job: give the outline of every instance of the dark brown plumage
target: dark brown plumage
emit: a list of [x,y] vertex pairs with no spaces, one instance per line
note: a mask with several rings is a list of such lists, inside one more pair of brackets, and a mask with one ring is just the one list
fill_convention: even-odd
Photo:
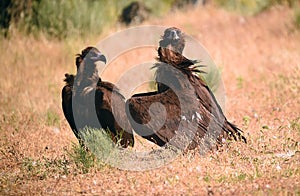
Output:
[[[198,61],[189,60],[181,54],[184,47],[184,40],[174,40],[178,35],[179,29],[169,28],[165,32],[160,42],[160,46],[158,50],[158,63],[154,66],[157,68],[156,75],[156,81],[158,84],[158,91],[149,93],[137,94],[127,101],[127,112],[133,127],[136,132],[143,137],[161,146],[169,142],[174,145],[181,148],[193,149],[202,144],[210,148],[214,145],[222,143],[222,138],[226,138],[241,139],[246,142],[245,138],[242,134],[241,130],[234,125],[228,122],[215,98],[213,94],[203,80],[196,75],[200,71],[194,64]],[[177,136],[181,134],[186,139],[181,143]]]
[[109,129],[113,140],[115,142],[120,139],[120,143],[123,147],[132,146],[134,145],[134,140],[131,126],[127,118],[125,111],[125,103],[124,98],[113,84],[102,81],[99,77],[95,62],[100,61],[106,62],[105,56],[100,53],[99,50],[93,47],[88,47],[82,51],[82,53],[77,55],[76,60],[77,72],[77,76],[66,74],[65,78],[66,85],[62,88],[62,106],[64,114],[70,126],[80,143],[82,143],[82,139],[79,134],[80,130],[86,127]]
[[193,66],[197,61],[190,60],[185,57],[181,54],[168,49],[169,48],[158,48],[159,60],[173,66],[181,71],[187,76],[189,81],[193,87],[199,103],[201,115],[207,115],[209,121],[200,121],[201,127],[208,127],[212,121],[216,128],[222,130],[220,137],[218,137],[219,142],[221,142],[220,139],[229,137],[236,140],[240,139],[246,142],[246,138],[242,135],[242,131],[234,125],[228,121],[223,113],[221,108],[217,102],[215,96],[204,81],[199,77],[197,75],[198,72],[201,72],[201,70],[197,69],[199,66]]
[[[181,31],[181,30],[175,27],[170,27],[165,30],[163,36],[162,34],[161,39],[159,43],[159,47],[163,48],[167,48],[171,50],[180,53],[181,55],[185,46],[185,42],[184,35]],[[159,65],[164,65],[163,61],[159,61],[159,59],[155,66],[153,66],[157,68],[155,75],[156,79],[157,87],[158,92],[162,92],[170,87],[167,86],[159,81],[163,81],[167,79],[170,82],[176,82],[177,79],[171,74],[169,72],[169,68],[166,66],[161,66]]]

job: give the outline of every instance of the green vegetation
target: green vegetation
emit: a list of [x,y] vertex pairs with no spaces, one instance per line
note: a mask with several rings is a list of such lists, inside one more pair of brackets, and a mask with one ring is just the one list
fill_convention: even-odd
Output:
[[243,122],[246,127],[248,127],[250,123],[251,119],[251,117],[249,116],[244,116],[243,118]]
[[252,15],[260,12],[265,9],[268,6],[269,2],[268,0],[264,1],[265,0],[230,0],[226,1],[222,0],[215,0],[220,6],[224,7],[229,10],[233,11],[237,11],[242,14],[245,15]]
[[105,166],[112,153],[117,153],[119,148],[120,141],[117,141],[117,144],[114,143],[111,138],[110,132],[109,130],[89,128],[87,127],[80,131],[81,139],[82,137],[84,142],[85,148],[78,144],[73,144],[71,150],[67,151],[67,154],[71,161],[75,163],[78,169],[83,173],[88,173],[91,168],[101,168]]
[[49,126],[58,126],[60,121],[60,118],[58,114],[53,111],[49,109],[46,114],[46,124]]
[[221,78],[221,70],[220,70],[215,66],[207,66],[208,70],[203,73],[202,72],[200,76],[202,77],[202,78],[206,83],[212,91],[213,92],[215,93],[219,87],[220,86]]
[[78,144],[73,143],[72,148],[69,152],[68,150],[67,153],[69,157],[76,165],[79,170],[84,174],[89,172],[91,168],[95,167],[97,165],[97,161],[95,157],[91,152],[86,150],[85,148]]
[[[29,156],[22,157],[19,158],[22,166],[20,175],[27,179],[36,179],[43,180],[54,177],[65,178],[71,173],[75,175],[80,174],[85,174],[89,173],[93,169],[98,169],[102,168],[106,166],[105,161],[109,154],[116,146],[112,141],[107,131],[103,130],[91,129],[87,128],[83,130],[82,135],[85,139],[86,149],[77,143],[73,143],[70,149],[65,149],[64,153],[58,157],[52,158],[45,157],[43,156],[39,158],[33,158]],[[95,152],[96,154],[92,154]]]
[[300,133],[300,115],[299,117],[295,119],[290,122],[290,127],[294,130]]
[[[22,161],[22,170],[23,176],[26,176],[26,178],[36,178],[40,180],[43,180],[49,177],[53,177],[53,175],[61,177],[67,177],[70,173],[75,174],[85,174],[91,171],[94,167],[95,169],[104,167],[106,165],[102,161],[96,158],[92,152],[84,148],[78,143],[73,143],[71,149],[67,149],[61,157],[52,159],[44,157],[38,158],[24,157]],[[106,142],[108,141],[103,141]]]
[[[104,31],[104,30],[114,26],[118,23],[118,17],[124,7],[130,4],[134,0],[124,1],[113,0],[109,1],[79,0],[60,1],[56,0],[52,1],[42,0],[26,0],[22,1],[14,0],[2,0],[0,8],[0,33],[6,36],[9,35],[9,31],[13,29],[38,36],[40,32],[45,33],[51,37],[62,39],[72,36],[88,36],[97,35]],[[296,27],[300,28],[300,14],[296,1],[290,0],[230,0],[226,1],[222,0],[215,0],[216,4],[232,11],[236,11],[244,15],[253,15],[261,12],[275,5],[282,4],[287,5],[291,7],[295,7],[295,23]],[[176,1],[177,0],[166,0],[164,1],[154,0],[144,2],[145,4],[151,11],[151,16],[161,16],[169,12]]]
[[244,80],[242,76],[238,76],[240,77],[237,77],[237,86],[239,89],[243,88],[244,82]]
[[295,25],[299,30],[300,28],[300,3],[298,3],[296,7],[295,5],[294,12],[294,21]]
[[[126,1],[120,1],[116,0],[106,1],[84,0],[78,0],[60,1],[56,0],[52,1],[44,0],[26,0],[22,1],[14,0],[2,0],[2,4],[0,8],[1,13],[0,18],[0,29],[6,36],[10,28],[14,27],[18,30],[37,35],[39,32],[43,32],[52,37],[58,38],[60,39],[72,36],[89,36],[101,33],[106,28],[108,28],[114,25],[118,22],[118,18],[123,8],[132,2],[134,0]],[[150,8],[154,16],[159,16],[169,11],[174,0],[161,1],[157,0],[153,0],[145,2],[146,6]]]
[[232,11],[236,11],[244,15],[252,15],[257,14],[271,7],[276,5],[283,4],[287,5],[290,7],[294,6],[296,1],[292,0],[226,0],[228,1],[220,0],[215,0],[216,3],[221,6],[226,8],[227,9]]
[[80,132],[81,136],[83,139],[84,143],[89,150],[89,151],[93,152],[98,159],[103,161],[107,160],[107,159],[111,153],[111,152],[117,148],[117,145],[113,143],[113,142],[109,133],[108,130],[100,129],[86,128]]
[[36,178],[40,180],[43,180],[50,177],[53,177],[53,175],[65,176],[69,174],[70,172],[70,164],[69,160],[65,157],[63,157],[59,159],[51,159],[43,157],[44,158],[38,159],[34,159],[30,157],[25,157],[22,162],[21,173],[22,171],[23,177],[30,178]]

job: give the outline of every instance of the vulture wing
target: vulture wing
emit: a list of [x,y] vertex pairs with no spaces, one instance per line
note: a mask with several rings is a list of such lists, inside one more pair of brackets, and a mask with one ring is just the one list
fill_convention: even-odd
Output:
[[[197,61],[193,61],[188,59],[181,54],[177,52],[170,50],[167,48],[158,48],[159,60],[173,66],[182,71],[188,78],[195,91],[195,93],[199,102],[200,109],[200,113],[204,118],[205,116],[209,119],[202,119],[199,123],[201,127],[206,129],[209,134],[213,133],[212,138],[218,138],[218,143],[221,143],[221,139],[229,137],[235,139],[235,140],[240,139],[246,142],[246,139],[243,135],[241,130],[227,120],[213,93],[202,79],[197,76],[196,72],[200,72],[194,67],[190,67]],[[202,133],[206,131],[200,129]]]
[[75,135],[81,144],[83,144],[80,136],[79,131],[85,127],[109,129],[114,143],[120,140],[120,144],[124,147],[129,145],[134,146],[134,140],[131,127],[129,122],[127,119],[125,111],[125,101],[123,96],[119,92],[117,88],[112,84],[108,82],[102,82],[98,75],[98,73],[95,62],[100,61],[106,62],[105,56],[101,54],[97,48],[93,47],[88,47],[82,51],[82,53],[77,55],[76,59],[77,73],[76,77],[73,75],[65,74],[65,80],[66,84],[62,90],[62,107],[66,118]]
[[133,146],[134,144],[134,137],[132,132],[132,128],[127,118],[125,110],[125,100],[123,96],[119,92],[117,88],[112,84],[108,82],[99,82],[96,89],[95,98],[95,103],[98,120],[103,128],[107,128],[113,133],[113,138],[120,140],[120,142],[123,147],[127,147],[128,145]]
[[[162,146],[169,142],[174,143],[177,147],[184,148],[187,146],[186,143],[181,143],[175,144],[176,140],[175,136],[178,132],[180,128],[180,124],[183,115],[181,110],[179,98],[173,90],[169,89],[161,93],[154,92],[139,94],[134,95],[132,98],[128,99],[126,104],[127,114],[132,126],[137,134],[150,141],[160,146]],[[187,107],[194,105],[189,99],[190,102]]]
[[[162,146],[168,142],[180,148],[193,149],[202,144],[210,148],[217,143],[222,143],[222,138],[231,137],[237,140],[237,136],[246,142],[246,138],[242,135],[242,131],[232,124],[228,122],[215,98],[213,94],[203,80],[196,75],[198,71],[194,65],[197,61],[193,61],[188,59],[181,54],[167,48],[158,48],[160,62],[155,65],[159,71],[159,77],[161,81],[156,81],[169,85],[161,91],[134,95],[132,98],[127,101],[127,113],[135,132],[150,141]],[[171,70],[170,66],[175,68]],[[179,135],[182,137],[177,137]]]
[[72,106],[72,92],[74,81],[75,76],[70,74],[65,74],[65,78],[64,80],[66,83],[62,90],[62,107],[64,115],[68,122],[77,139],[80,139],[76,127],[74,120]]

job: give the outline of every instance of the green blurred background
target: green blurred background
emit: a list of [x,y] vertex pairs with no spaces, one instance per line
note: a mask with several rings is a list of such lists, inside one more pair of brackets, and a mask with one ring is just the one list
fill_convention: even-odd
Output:
[[[132,3],[132,0],[111,0],[109,1],[97,0],[14,0],[0,0],[0,29],[2,36],[9,37],[10,31],[17,30],[23,33],[38,36],[41,32],[52,38],[62,39],[71,36],[88,36],[101,33],[105,28],[109,28],[118,24],[118,16],[122,13],[122,9]],[[206,2],[215,4],[217,6],[245,15],[254,15],[262,12],[270,8],[279,4],[286,4],[295,10],[295,14],[294,21],[296,26],[300,28],[300,12],[298,0],[211,0],[206,0]],[[182,4],[196,1],[164,0],[149,0],[143,2],[145,6],[151,10],[150,17],[160,17],[167,13],[176,9],[182,9]],[[204,1],[203,1],[197,3],[201,5]]]

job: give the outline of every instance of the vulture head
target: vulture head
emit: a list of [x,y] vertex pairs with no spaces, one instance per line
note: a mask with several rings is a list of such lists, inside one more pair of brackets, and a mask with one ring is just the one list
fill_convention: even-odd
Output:
[[93,47],[90,46],[81,51],[81,54],[77,54],[76,60],[75,60],[77,68],[77,73],[75,85],[77,90],[75,91],[74,92],[74,96],[78,91],[80,95],[85,94],[86,94],[92,90],[93,89],[95,89],[100,79],[98,75],[98,71],[96,66],[96,62],[99,61],[106,63],[106,58],[97,48]]
[[100,61],[106,63],[106,58],[97,48],[89,46],[90,47],[88,47],[81,51],[81,54],[77,54],[76,61],[76,65],[78,70],[80,66],[84,61],[85,64],[94,65],[95,65],[95,62]]
[[172,50],[181,54],[185,46],[184,34],[181,31],[181,30],[175,27],[170,27],[165,30],[160,42],[159,41],[159,46],[165,48]]

